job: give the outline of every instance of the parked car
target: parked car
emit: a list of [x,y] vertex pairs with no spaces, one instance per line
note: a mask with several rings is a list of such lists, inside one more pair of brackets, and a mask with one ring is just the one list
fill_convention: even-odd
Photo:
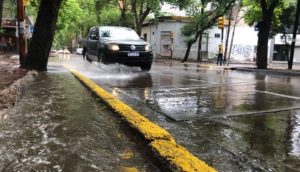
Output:
[[82,55],[83,51],[83,48],[76,48],[76,54]]
[[123,27],[111,26],[91,27],[89,34],[84,41],[83,39],[83,55],[85,59],[91,62],[96,61],[106,64],[118,63],[130,66],[138,66],[144,71],[150,71],[153,59],[153,54],[150,45],[139,37],[135,31],[129,28]]

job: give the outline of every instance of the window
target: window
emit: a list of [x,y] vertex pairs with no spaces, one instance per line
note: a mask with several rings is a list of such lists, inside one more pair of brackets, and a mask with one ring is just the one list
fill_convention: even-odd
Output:
[[219,33],[215,33],[215,38],[220,38],[220,34]]

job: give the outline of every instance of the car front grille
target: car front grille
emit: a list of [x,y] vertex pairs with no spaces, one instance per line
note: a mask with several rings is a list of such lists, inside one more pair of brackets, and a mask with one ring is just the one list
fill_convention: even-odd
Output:
[[[119,45],[120,51],[132,51],[130,47],[132,45]],[[145,45],[135,45],[136,49],[133,51],[145,51]]]

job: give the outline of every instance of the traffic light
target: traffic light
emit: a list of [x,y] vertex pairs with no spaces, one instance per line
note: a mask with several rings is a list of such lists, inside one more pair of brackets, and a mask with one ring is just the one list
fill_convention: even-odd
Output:
[[224,17],[222,16],[223,17],[219,17],[218,20],[218,27],[219,29],[223,29],[224,27]]
[[27,7],[29,4],[29,0],[23,0],[23,6]]
[[174,35],[173,32],[170,32],[170,37],[172,41],[174,39]]

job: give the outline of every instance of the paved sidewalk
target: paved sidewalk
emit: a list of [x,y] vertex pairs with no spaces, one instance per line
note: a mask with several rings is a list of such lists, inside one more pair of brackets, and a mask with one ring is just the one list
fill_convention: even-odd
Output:
[[291,70],[288,69],[287,62],[273,62],[268,64],[268,69],[256,69],[256,64],[251,62],[252,63],[233,63],[227,64],[220,66],[215,63],[209,62],[201,62],[203,63],[189,61],[187,62],[182,63],[178,60],[177,60],[176,60],[154,59],[157,61],[164,61],[164,63],[168,63],[170,64],[174,63],[181,64],[185,67],[199,67],[216,69],[220,69],[237,70],[251,72],[256,72],[268,74],[290,75],[295,76],[299,76],[300,74],[300,63],[294,63],[293,65],[293,69]]
[[0,120],[0,171],[91,171],[159,171],[143,154],[143,153],[132,139],[129,133],[125,133],[127,127],[106,106],[93,97],[91,93],[65,69],[60,66],[55,66],[51,65],[48,72],[44,72],[39,74],[35,81],[31,82],[19,98],[14,107],[10,111],[5,119]]

